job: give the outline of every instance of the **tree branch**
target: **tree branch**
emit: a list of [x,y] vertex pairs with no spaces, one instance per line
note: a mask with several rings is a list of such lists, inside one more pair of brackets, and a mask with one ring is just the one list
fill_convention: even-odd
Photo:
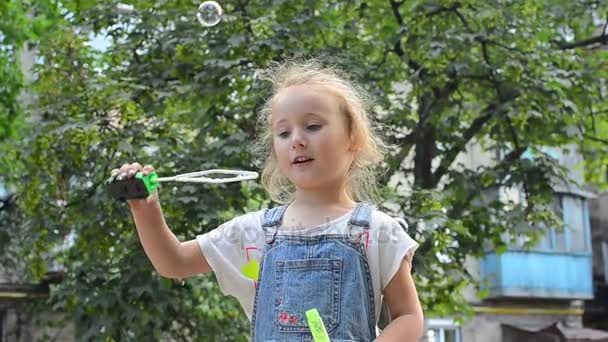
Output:
[[525,146],[521,146],[518,148],[514,149],[506,155],[502,159],[501,161],[505,164],[509,164],[516,160],[518,160],[521,156],[527,149],[529,147]]
[[518,96],[519,95],[514,95],[512,98],[499,104],[489,104],[479,117],[475,119],[467,129],[463,132],[461,141],[453,146],[445,155],[439,166],[434,173],[433,178],[435,186],[439,183],[440,179],[444,176],[458,155],[465,147],[473,137],[477,135],[496,114],[503,110],[506,104]]
[[589,38],[581,41],[569,43],[561,42],[553,40],[552,42],[557,45],[560,49],[564,49],[564,50],[577,48],[580,47],[588,47],[593,44],[608,45],[608,35],[605,34],[606,28],[604,27],[602,34],[598,36]]
[[602,45],[604,45],[608,44],[608,35],[601,35],[584,40],[576,42],[570,43],[563,43],[555,41],[554,41],[558,46],[560,48],[565,50],[569,49],[573,49],[579,47],[587,47],[594,44],[598,43]]
[[[526,201],[526,207],[524,211],[524,216],[527,220],[528,215],[533,209],[533,203],[529,202],[530,195],[529,184],[527,172],[522,172],[524,196]],[[513,127],[512,122],[508,116],[506,116],[505,119],[507,123],[511,136],[514,146],[514,151],[518,151],[517,152],[519,156],[527,149],[524,147],[522,147],[520,143],[514,128]]]
[[[395,18],[397,23],[401,28],[405,27],[403,18],[399,12],[399,7],[404,2],[398,2],[393,0],[389,0],[393,14]],[[405,53],[401,47],[401,41],[405,35],[405,33],[402,29],[393,47],[395,54],[403,59]],[[418,63],[412,60],[408,59],[406,62],[409,67],[416,72],[420,72],[422,70],[422,66]]]
[[583,134],[584,138],[588,139],[592,141],[601,143],[607,146],[608,146],[608,139],[603,139],[593,136],[587,134]]

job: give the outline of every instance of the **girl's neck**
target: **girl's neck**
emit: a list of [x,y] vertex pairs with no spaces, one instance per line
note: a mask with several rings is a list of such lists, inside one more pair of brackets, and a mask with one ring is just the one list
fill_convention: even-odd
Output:
[[296,192],[294,201],[289,205],[293,209],[303,209],[305,208],[311,210],[328,209],[347,208],[349,209],[356,206],[356,202],[348,195],[344,189],[338,191],[329,189],[326,191],[317,191],[319,190],[310,191],[299,189]]
[[356,206],[356,202],[350,198],[344,188],[338,188],[328,187],[322,190],[316,189],[303,189],[297,188],[294,201],[287,208],[283,221],[284,229],[300,229],[303,227],[314,227],[342,216]]

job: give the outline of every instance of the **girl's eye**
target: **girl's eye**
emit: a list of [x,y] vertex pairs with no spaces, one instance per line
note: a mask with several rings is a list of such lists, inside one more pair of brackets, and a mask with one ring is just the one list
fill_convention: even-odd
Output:
[[310,124],[312,125],[308,125],[307,127],[309,130],[316,131],[320,129],[321,127],[321,125],[317,124]]
[[285,131],[280,133],[279,132],[279,137],[284,138],[288,137],[289,133],[290,132]]

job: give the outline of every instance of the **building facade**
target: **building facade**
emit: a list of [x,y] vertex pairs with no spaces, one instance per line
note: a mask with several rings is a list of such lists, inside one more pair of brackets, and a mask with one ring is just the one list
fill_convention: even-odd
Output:
[[[473,319],[460,326],[449,318],[428,318],[426,341],[443,342],[470,342],[493,341],[500,342],[523,341],[574,341],[576,337],[586,341],[608,341],[608,332],[595,330],[584,325],[585,302],[594,300],[594,254],[597,260],[598,243],[592,237],[590,214],[590,204],[596,197],[593,192],[582,189],[572,184],[583,183],[582,156],[574,151],[565,154],[561,149],[548,148],[544,151],[569,170],[569,176],[574,182],[570,184],[555,182],[554,208],[566,226],[564,230],[548,227],[537,245],[532,248],[523,248],[525,237],[510,245],[507,251],[501,254],[489,248],[482,259],[471,259],[467,262],[469,271],[483,281],[487,282],[488,297],[479,300],[472,289],[467,290],[466,296],[472,304],[475,314]],[[461,155],[459,162],[473,169],[479,166],[491,164],[495,158],[495,153],[484,151],[476,144],[470,144],[465,154]],[[521,193],[512,189],[498,189],[496,196],[503,196],[515,201],[520,200]],[[524,158],[535,158],[527,153]]]

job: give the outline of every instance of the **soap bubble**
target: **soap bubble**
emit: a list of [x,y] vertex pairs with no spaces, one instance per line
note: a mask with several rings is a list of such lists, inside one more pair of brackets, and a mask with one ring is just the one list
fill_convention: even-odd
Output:
[[199,7],[196,15],[199,22],[204,26],[208,27],[213,26],[220,22],[223,14],[223,11],[221,7],[217,2],[213,1],[204,1]]

